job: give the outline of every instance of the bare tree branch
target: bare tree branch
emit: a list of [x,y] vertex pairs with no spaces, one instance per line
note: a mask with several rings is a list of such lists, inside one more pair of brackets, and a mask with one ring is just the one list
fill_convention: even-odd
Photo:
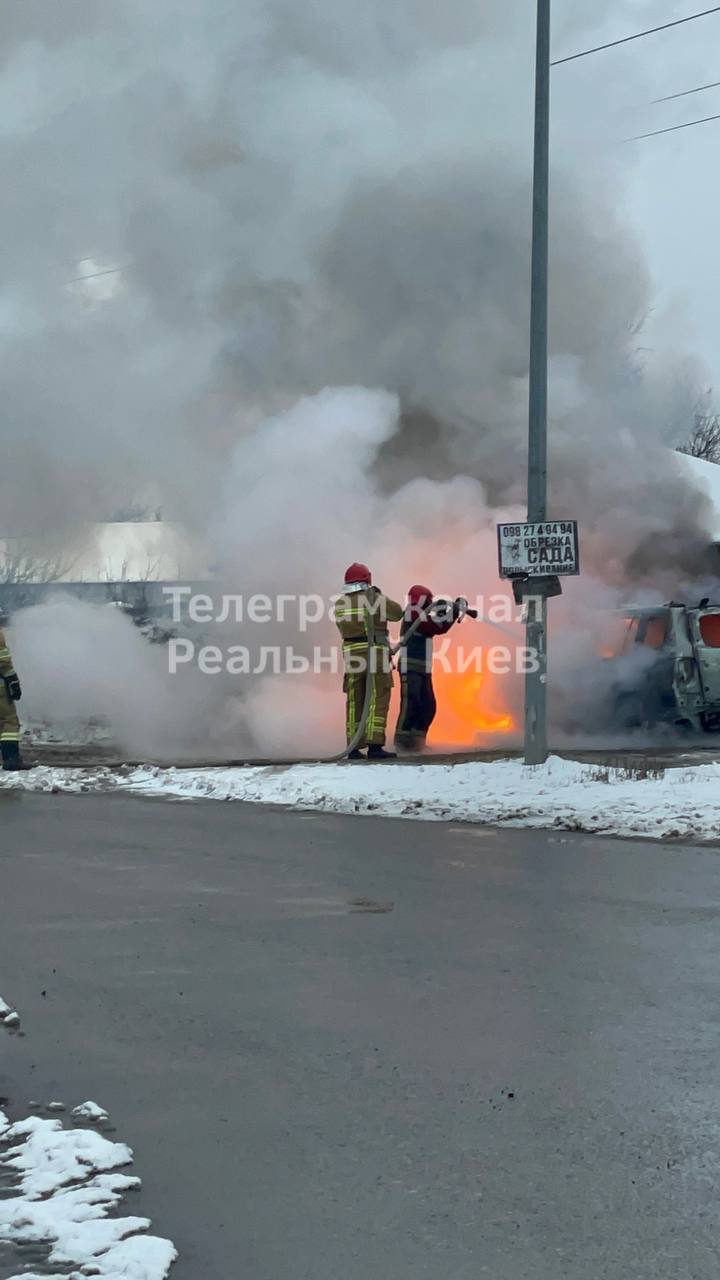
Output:
[[720,463],[720,415],[696,413],[693,428],[687,440],[676,448],[678,452],[714,463]]
[[0,585],[37,583],[46,584],[57,582],[66,577],[70,573],[76,558],[68,555],[45,556],[17,542],[10,544],[0,545]]

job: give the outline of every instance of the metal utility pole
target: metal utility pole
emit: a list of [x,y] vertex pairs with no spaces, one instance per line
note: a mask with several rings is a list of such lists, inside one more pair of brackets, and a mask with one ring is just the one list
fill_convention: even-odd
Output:
[[[530,341],[528,488],[528,522],[545,522],[547,515],[547,409],[549,165],[550,47],[550,0],[537,0],[537,31],[532,234],[531,324]],[[547,657],[547,600],[535,598],[528,602],[527,647],[538,656],[539,669],[526,675],[525,698],[525,760],[527,764],[542,764],[548,756],[546,689]]]

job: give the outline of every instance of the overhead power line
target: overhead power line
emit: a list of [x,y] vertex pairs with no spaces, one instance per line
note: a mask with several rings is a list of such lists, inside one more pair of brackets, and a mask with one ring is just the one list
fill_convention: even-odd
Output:
[[720,4],[704,11],[689,15],[684,18],[678,19],[644,31],[579,52],[553,61],[551,65],[556,66],[648,36],[684,24],[720,11]]
[[651,101],[651,105],[653,105],[677,99],[697,93],[715,88],[720,86],[720,81],[703,85],[684,91],[659,98]]
[[671,132],[689,128],[698,125],[713,121],[720,120],[720,114],[716,114],[708,117],[665,128],[634,136],[625,140],[627,142],[644,139],[657,136]]
[[118,266],[117,268],[107,269],[76,277],[67,282],[69,284],[80,282],[122,272],[123,268]]

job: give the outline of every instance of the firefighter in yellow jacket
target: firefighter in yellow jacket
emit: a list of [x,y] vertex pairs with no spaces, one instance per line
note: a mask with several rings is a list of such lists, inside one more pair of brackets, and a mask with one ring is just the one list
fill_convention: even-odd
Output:
[[[355,562],[346,570],[344,590],[335,607],[335,620],[342,637],[345,671],[343,687],[346,697],[346,732],[348,745],[352,742],[360,725],[365,702],[367,679],[373,680],[368,719],[363,738],[349,755],[349,759],[363,759],[362,750],[367,746],[369,760],[394,758],[394,753],[385,751],[386,726],[393,683],[392,664],[389,646],[388,623],[401,621],[404,607],[387,597],[373,584],[370,571],[366,565]],[[368,627],[372,626],[373,644],[369,647]]]
[[3,769],[7,771],[16,771],[31,768],[22,761],[19,748],[20,736],[20,726],[15,704],[21,697],[21,686],[13,665],[10,652],[7,646],[3,629],[0,626],[0,749]]

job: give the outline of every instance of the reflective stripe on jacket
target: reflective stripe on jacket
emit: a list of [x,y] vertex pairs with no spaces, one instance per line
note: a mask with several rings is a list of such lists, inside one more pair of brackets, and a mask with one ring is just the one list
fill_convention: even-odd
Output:
[[336,624],[346,647],[350,644],[367,643],[368,633],[368,618],[371,614],[375,641],[381,644],[388,642],[388,622],[400,622],[404,614],[402,606],[385,595],[375,587],[361,584],[356,587],[346,588],[346,592],[336,602],[334,614]]

